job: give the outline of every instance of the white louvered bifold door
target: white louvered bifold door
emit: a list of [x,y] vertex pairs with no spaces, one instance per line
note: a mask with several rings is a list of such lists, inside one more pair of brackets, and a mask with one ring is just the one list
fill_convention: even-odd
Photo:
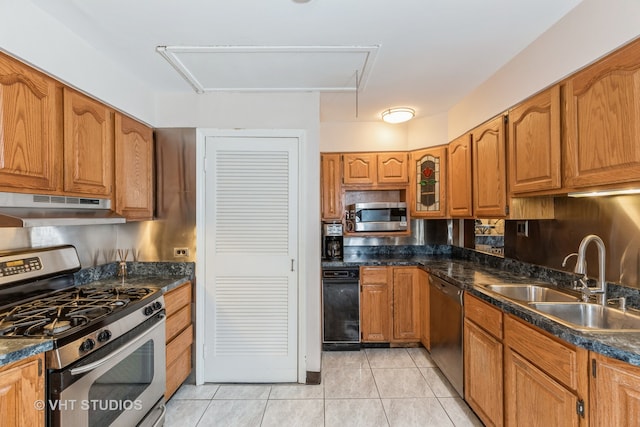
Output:
[[298,138],[236,137],[206,137],[206,163],[205,207],[206,215],[206,257],[205,382],[297,382],[297,242]]

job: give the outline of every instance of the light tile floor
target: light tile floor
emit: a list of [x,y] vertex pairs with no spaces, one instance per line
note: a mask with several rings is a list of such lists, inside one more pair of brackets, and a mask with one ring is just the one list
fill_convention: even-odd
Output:
[[318,385],[280,384],[207,384],[200,386],[184,384],[167,404],[166,427],[209,426],[228,426],[232,427],[251,426],[339,427],[360,426],[366,427],[387,426],[410,427],[481,426],[483,425],[454,390],[423,348],[395,348],[391,349],[367,349],[355,352],[323,352],[322,383]]

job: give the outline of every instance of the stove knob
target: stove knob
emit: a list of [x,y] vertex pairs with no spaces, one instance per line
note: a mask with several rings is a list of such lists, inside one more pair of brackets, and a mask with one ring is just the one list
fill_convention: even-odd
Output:
[[155,301],[157,302],[154,302],[152,306],[154,310],[160,310],[162,307],[162,305],[160,301]]
[[95,347],[95,341],[92,339],[90,338],[86,340],[80,345],[80,351],[83,352],[87,352],[91,350]]
[[99,342],[105,342],[109,340],[112,336],[112,333],[108,330],[102,330],[97,336],[98,343]]
[[152,306],[148,306],[144,308],[144,315],[148,316],[152,315],[154,310],[153,310]]

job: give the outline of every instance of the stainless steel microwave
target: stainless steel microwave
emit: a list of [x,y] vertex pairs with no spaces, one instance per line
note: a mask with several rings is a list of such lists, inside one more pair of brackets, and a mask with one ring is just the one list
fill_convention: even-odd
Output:
[[348,205],[346,215],[346,230],[350,232],[369,232],[392,231],[406,231],[408,222],[406,202],[371,202],[369,203],[359,203]]

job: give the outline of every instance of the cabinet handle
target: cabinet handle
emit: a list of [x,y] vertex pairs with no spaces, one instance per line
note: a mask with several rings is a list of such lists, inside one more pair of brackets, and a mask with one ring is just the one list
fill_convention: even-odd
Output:
[[293,272],[294,270],[294,259],[291,259],[291,270],[289,271]]

